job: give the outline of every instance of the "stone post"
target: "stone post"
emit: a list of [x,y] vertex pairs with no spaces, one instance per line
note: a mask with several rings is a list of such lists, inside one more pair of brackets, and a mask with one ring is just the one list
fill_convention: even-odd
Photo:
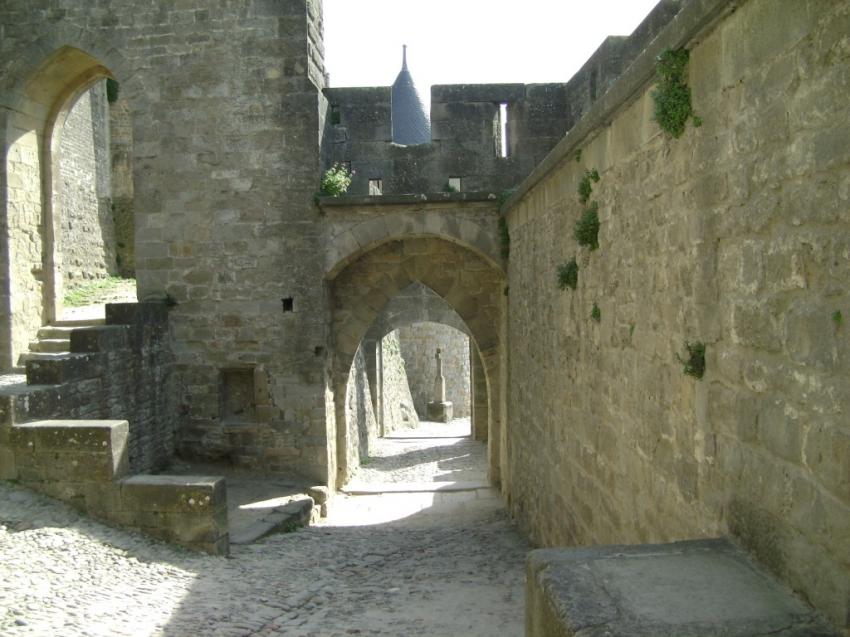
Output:
[[453,411],[453,407],[452,403],[445,400],[445,379],[442,372],[442,358],[441,349],[437,348],[435,355],[436,363],[436,375],[435,375],[433,400],[427,404],[427,411],[429,420],[440,422],[448,422],[452,420]]

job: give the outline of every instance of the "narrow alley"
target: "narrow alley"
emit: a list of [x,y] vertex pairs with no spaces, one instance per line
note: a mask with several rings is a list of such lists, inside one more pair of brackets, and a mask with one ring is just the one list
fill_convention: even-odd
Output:
[[508,522],[497,493],[486,486],[485,446],[468,439],[469,419],[448,423],[423,423],[419,429],[397,431],[392,438],[382,439],[350,485],[332,501],[329,516],[318,525],[267,537],[248,545],[232,545],[229,559],[199,555],[84,518],[65,505],[0,482],[0,635],[77,635],[258,636],[323,637],[354,635],[461,637],[523,634],[524,558],[528,546]]

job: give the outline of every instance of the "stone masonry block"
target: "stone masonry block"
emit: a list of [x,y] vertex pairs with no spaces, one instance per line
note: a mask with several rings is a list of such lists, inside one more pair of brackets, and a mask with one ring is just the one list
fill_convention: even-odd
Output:
[[29,477],[38,476],[40,480],[53,481],[110,481],[126,474],[129,470],[128,448],[127,444],[129,429],[128,421],[108,420],[46,420],[14,426],[10,433],[10,443],[16,451],[18,465],[26,469]]
[[107,303],[106,308],[106,325],[130,325],[134,324],[157,325],[164,325],[168,319],[168,306],[163,302],[143,302],[139,303]]
[[129,344],[129,332],[127,326],[100,326],[88,328],[82,328],[73,330],[70,335],[71,353],[80,353],[103,352],[127,348]]
[[45,360],[29,360],[26,364],[26,370],[27,382],[32,385],[55,385],[71,381],[97,377],[100,372],[100,367],[93,355],[77,354],[71,354],[60,358]]
[[211,511],[226,506],[226,490],[224,478],[215,477],[153,475],[138,475],[125,479],[122,483],[122,492],[123,508],[141,511],[178,512],[191,512]]

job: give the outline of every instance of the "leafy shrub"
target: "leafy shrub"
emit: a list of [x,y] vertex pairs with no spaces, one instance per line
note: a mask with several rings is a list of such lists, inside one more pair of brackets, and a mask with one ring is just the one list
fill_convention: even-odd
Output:
[[595,169],[585,171],[585,173],[579,182],[578,191],[580,202],[583,204],[587,203],[592,192],[592,182],[599,182],[600,178],[599,172]]
[[321,180],[320,187],[320,194],[335,197],[345,193],[348,189],[351,183],[352,177],[355,173],[351,171],[345,166],[335,162],[324,174]]
[[575,224],[573,234],[575,239],[580,245],[589,247],[592,251],[599,247],[598,240],[598,235],[600,224],[598,213],[598,203],[592,202],[585,210],[583,214]]
[[697,342],[691,343],[686,340],[685,345],[688,355],[686,359],[683,359],[677,355],[677,357],[684,366],[683,370],[685,374],[700,379],[703,377],[706,365],[705,360],[705,344],[701,342]]
[[656,64],[657,85],[652,94],[655,106],[654,117],[656,121],[663,130],[675,138],[679,138],[684,132],[688,118],[694,117],[694,126],[701,126],[701,121],[693,112],[691,100],[691,91],[686,81],[689,53],[686,49],[673,50],[669,49],[659,55]]
[[577,287],[578,273],[578,265],[574,257],[569,261],[558,265],[557,270],[557,285],[560,290],[564,290],[568,288],[575,290]]

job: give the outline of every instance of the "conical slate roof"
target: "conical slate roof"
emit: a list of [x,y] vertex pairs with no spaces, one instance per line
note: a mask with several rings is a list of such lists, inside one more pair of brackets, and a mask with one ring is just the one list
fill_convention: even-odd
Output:
[[429,143],[431,138],[430,122],[427,115],[406,63],[406,44],[403,48],[403,62],[401,70],[392,86],[392,139],[394,143],[405,145],[413,145]]

